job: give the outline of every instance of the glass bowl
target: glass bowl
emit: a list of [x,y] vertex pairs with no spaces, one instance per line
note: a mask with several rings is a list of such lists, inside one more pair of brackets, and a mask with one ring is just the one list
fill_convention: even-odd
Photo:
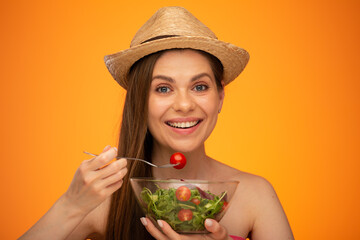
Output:
[[137,200],[145,215],[160,229],[156,221],[160,219],[166,221],[177,233],[208,233],[204,226],[204,222],[206,218],[211,218],[220,221],[231,204],[231,200],[239,183],[238,181],[218,181],[196,180],[176,180],[178,179],[165,180],[150,178],[130,178],[132,188]]

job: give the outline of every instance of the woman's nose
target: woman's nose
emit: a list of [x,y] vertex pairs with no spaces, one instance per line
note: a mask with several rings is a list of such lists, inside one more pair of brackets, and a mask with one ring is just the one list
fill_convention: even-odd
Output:
[[178,92],[176,96],[173,105],[173,109],[176,111],[187,112],[192,111],[195,107],[195,103],[191,96],[188,93],[184,92]]

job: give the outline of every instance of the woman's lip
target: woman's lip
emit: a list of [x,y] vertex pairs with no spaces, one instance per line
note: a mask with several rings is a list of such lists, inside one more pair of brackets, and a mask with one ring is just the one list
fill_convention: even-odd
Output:
[[166,120],[165,122],[189,122],[196,121],[200,121],[203,119],[199,118],[191,117],[188,117],[184,118],[174,118]]
[[200,125],[202,122],[203,121],[199,121],[199,123],[192,127],[188,128],[177,128],[170,126],[166,124],[167,128],[168,127],[174,132],[181,135],[188,135],[192,133],[197,130],[197,129]]
[[195,126],[201,122],[199,119],[198,121],[184,122],[166,122],[166,124],[172,127],[177,128],[185,129],[186,128],[190,128]]

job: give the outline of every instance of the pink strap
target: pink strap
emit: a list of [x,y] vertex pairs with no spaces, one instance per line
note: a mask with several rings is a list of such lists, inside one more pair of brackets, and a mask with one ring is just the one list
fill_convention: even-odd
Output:
[[246,240],[244,238],[232,235],[228,235],[235,240]]

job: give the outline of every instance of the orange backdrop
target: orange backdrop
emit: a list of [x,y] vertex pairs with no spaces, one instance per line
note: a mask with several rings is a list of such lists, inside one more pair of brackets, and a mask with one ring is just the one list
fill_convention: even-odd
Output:
[[248,50],[251,56],[249,64],[242,75],[227,87],[225,104],[215,131],[207,143],[208,154],[238,169],[263,176],[273,184],[283,205],[297,239],[360,239],[359,175],[360,145],[360,76],[359,72],[360,40],[360,3],[356,0],[316,0],[294,1],[283,0],[261,1],[196,1],[192,0],[170,1],[161,0],[145,1],[28,1],[2,1],[0,18],[1,30],[1,118],[0,122],[1,140],[1,199],[0,239],[13,239],[18,237],[40,218],[67,188],[77,167],[88,156],[81,154],[83,150],[98,152],[107,144],[115,145],[125,92],[112,79],[103,62],[103,56],[127,48],[137,29],[161,6],[174,5],[184,6],[215,32],[221,40],[231,42]]

